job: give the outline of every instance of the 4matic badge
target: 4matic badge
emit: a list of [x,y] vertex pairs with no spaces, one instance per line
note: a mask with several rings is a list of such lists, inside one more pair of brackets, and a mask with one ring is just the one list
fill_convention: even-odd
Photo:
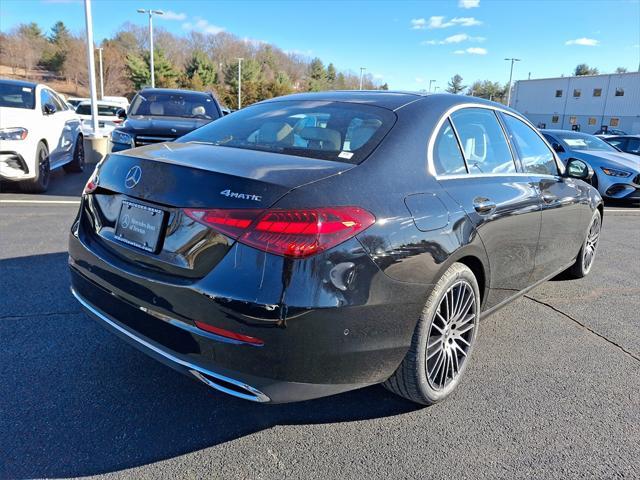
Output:
[[262,201],[262,196],[258,195],[245,193],[233,192],[229,189],[227,189],[220,192],[221,195],[232,198],[236,198],[240,199],[249,200],[260,202]]

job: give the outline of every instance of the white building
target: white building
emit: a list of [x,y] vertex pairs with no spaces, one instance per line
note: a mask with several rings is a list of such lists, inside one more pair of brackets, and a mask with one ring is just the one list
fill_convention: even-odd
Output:
[[640,134],[640,72],[526,80],[517,81],[514,86],[510,106],[522,113],[534,124],[542,128],[557,129],[578,129],[586,133],[593,133],[603,126],[624,131],[628,133]]

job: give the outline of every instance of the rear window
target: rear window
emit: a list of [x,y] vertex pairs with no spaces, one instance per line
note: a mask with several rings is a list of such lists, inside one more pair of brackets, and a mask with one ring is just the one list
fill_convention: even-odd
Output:
[[[117,116],[117,112],[123,107],[118,106],[106,105],[102,105],[98,104],[98,116]],[[91,115],[91,104],[84,104],[80,105],[76,108],[76,112],[80,115]]]
[[179,142],[200,142],[234,148],[268,151],[325,160],[329,160],[355,164],[359,163],[369,155],[395,123],[396,116],[392,111],[376,106],[325,101],[278,101],[253,105],[192,132],[180,138]]
[[34,109],[35,107],[35,95],[33,87],[16,84],[6,83],[0,82],[0,106],[13,108]]
[[143,91],[134,98],[129,111],[129,116],[155,116],[197,118],[210,120],[217,119],[219,115],[214,99],[209,95],[190,92],[170,93],[172,92],[145,92]]

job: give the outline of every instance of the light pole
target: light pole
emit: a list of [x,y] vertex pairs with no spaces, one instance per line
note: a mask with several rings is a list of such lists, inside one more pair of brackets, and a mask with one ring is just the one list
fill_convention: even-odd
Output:
[[153,89],[155,86],[154,61],[153,36],[153,24],[152,19],[154,14],[157,15],[162,15],[165,13],[161,10],[143,9],[137,9],[137,13],[148,14],[149,30],[149,39],[150,61],[151,85]]
[[435,80],[429,80],[429,89],[428,91],[430,94],[431,90],[432,83],[434,83],[437,81]]
[[104,93],[103,72],[103,65],[102,56],[103,48],[98,48],[99,58],[100,83],[100,98],[102,101],[104,97]]
[[508,86],[508,90],[507,94],[508,94],[507,102],[507,106],[510,106],[511,90],[511,86],[513,73],[514,63],[522,60],[515,58],[505,58],[505,61],[510,61],[511,63],[510,70],[510,74]]
[[87,57],[89,76],[89,84],[91,105],[92,127],[94,136],[96,135],[98,130],[98,115],[95,80],[95,68],[94,49],[92,23],[91,2],[90,0],[84,0],[86,32]]
[[241,68],[242,62],[245,58],[237,58],[238,62],[238,110],[242,109],[241,108]]
[[366,67],[360,67],[360,75],[359,90],[362,90],[363,88],[363,73],[366,69]]

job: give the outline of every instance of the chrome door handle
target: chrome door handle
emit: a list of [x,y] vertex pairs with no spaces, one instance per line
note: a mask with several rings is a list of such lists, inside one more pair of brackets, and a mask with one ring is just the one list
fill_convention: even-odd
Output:
[[476,198],[473,202],[474,209],[480,214],[487,214],[491,212],[496,209],[496,203],[486,198]]

